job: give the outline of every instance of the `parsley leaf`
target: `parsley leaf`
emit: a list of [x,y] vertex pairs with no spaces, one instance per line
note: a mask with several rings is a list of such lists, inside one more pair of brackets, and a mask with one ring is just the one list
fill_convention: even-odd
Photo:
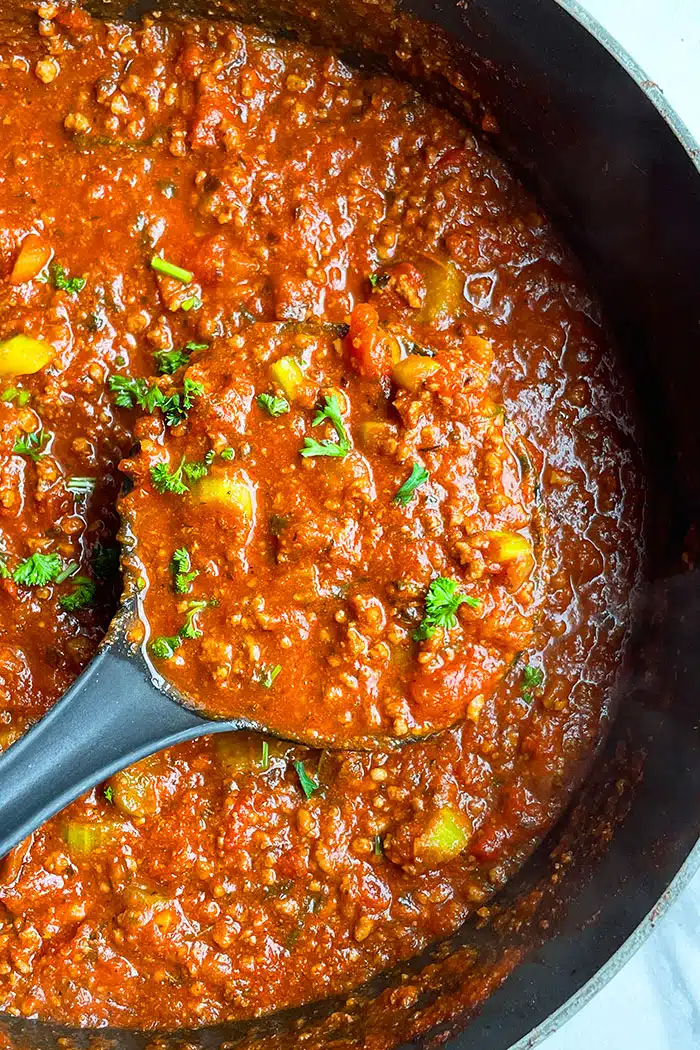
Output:
[[113,788],[110,784],[103,789],[103,793],[106,800],[109,804],[113,804],[114,798],[114,793]]
[[29,557],[16,568],[12,576],[15,583],[26,586],[44,586],[53,581],[62,573],[62,562],[60,556],[55,553],[44,554],[37,552]]
[[414,463],[409,477],[400,487],[394,497],[393,502],[405,507],[410,501],[412,496],[417,488],[429,480],[429,473],[425,468],[418,464]]
[[191,559],[189,553],[186,548],[180,548],[174,552],[171,560],[170,567],[173,578],[173,587],[176,593],[184,594],[190,591],[192,582],[199,574],[199,570],[191,570]]
[[9,579],[11,575],[7,567],[4,557],[0,556],[0,579]]
[[217,603],[214,601],[191,601],[186,610],[185,622],[175,636],[159,636],[150,643],[150,652],[159,659],[170,659],[185,639],[195,639],[201,637],[203,632],[197,625],[196,617],[202,610]]
[[59,264],[52,263],[49,269],[49,281],[57,290],[63,290],[75,295],[82,291],[86,284],[86,279],[83,277],[69,277],[64,267]]
[[270,416],[277,417],[290,411],[290,406],[288,401],[284,398],[275,396],[268,393],[263,393],[256,398],[257,404],[263,409],[267,411]]
[[372,287],[376,289],[383,289],[389,284],[389,275],[384,273],[373,273],[369,275],[369,281]]
[[438,577],[431,582],[425,598],[425,611],[423,619],[420,625],[413,635],[415,642],[430,639],[434,634],[436,629],[440,627],[447,631],[457,626],[456,612],[460,605],[465,603],[474,608],[478,608],[481,604],[478,599],[459,593],[457,581],[443,577]]
[[176,470],[171,472],[166,463],[158,463],[150,467],[150,472],[153,484],[157,491],[162,494],[168,492],[181,495],[186,493],[190,490],[182,477],[185,464],[185,457],[183,456],[181,461]]
[[522,670],[521,681],[521,696],[524,701],[529,704],[533,702],[535,691],[539,689],[543,685],[544,679],[544,673],[542,669],[533,665],[526,664]]
[[209,344],[189,342],[182,348],[176,349],[169,351],[160,350],[155,353],[155,357],[156,365],[160,374],[172,374],[188,363],[190,354],[196,351],[207,349]]
[[302,761],[294,761],[294,767],[299,779],[300,785],[303,792],[307,799],[310,799],[315,792],[319,790],[320,786],[318,780],[309,776]]
[[48,436],[43,429],[31,433],[19,435],[15,440],[12,450],[14,454],[26,456],[36,462],[43,456],[42,449],[48,440]]
[[301,451],[301,455],[305,457],[314,456],[344,457],[350,451],[351,443],[343,421],[339,403],[336,395],[332,394],[324,399],[325,404],[318,412],[312,423],[314,427],[321,424],[325,419],[330,422],[338,438],[337,442],[326,439],[319,443],[310,438],[306,438],[304,447]]
[[151,413],[162,403],[163,395],[159,388],[148,383],[146,379],[119,375],[111,375],[108,380],[109,389],[115,394],[114,403],[119,407],[132,408],[137,405]]
[[159,404],[164,416],[166,424],[171,427],[177,427],[185,421],[188,413],[194,403],[194,399],[204,393],[203,385],[188,378],[184,378],[183,394],[174,394],[162,399]]
[[94,599],[96,591],[96,585],[92,580],[84,576],[78,576],[73,580],[76,585],[72,593],[60,597],[58,604],[67,611],[74,612],[84,608],[90,604]]

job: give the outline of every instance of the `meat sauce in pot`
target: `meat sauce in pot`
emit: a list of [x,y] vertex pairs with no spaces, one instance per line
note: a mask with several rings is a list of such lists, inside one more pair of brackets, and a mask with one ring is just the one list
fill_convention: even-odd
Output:
[[248,1017],[348,990],[484,910],[561,812],[606,728],[612,683],[624,654],[629,606],[642,559],[639,463],[626,396],[594,302],[565,249],[534,203],[480,136],[397,80],[355,71],[335,55],[236,24],[149,17],[138,25],[96,22],[78,6],[48,3],[0,40],[0,742],[6,748],[57,699],[92,657],[118,602],[120,490],[127,585],[139,594],[153,668],[212,711],[245,712],[317,743],[342,731],[349,744],[392,737],[372,751],[315,749],[253,734],[224,734],[156,754],[95,788],[0,861],[0,1011],[75,1025],[176,1028]]

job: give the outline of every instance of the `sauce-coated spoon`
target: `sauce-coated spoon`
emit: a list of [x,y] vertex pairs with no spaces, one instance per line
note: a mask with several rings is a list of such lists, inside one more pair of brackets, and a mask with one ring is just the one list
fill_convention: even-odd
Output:
[[134,597],[125,600],[95,658],[48,713],[0,756],[0,858],[66,805],[111,775],[155,751],[207,734],[236,730],[266,731],[264,727],[245,719],[223,720],[205,716],[184,705],[175,690],[162,680],[156,684],[139,645],[129,641],[129,628],[137,622]]

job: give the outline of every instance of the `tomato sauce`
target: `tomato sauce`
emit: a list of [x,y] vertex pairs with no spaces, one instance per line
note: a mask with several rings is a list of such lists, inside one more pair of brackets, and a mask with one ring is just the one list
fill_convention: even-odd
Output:
[[4,749],[51,706],[92,657],[119,602],[119,536],[128,588],[138,592],[152,667],[211,712],[243,714],[305,745],[253,733],[224,734],[159,753],[97,786],[0,861],[0,1011],[75,1025],[174,1028],[248,1017],[348,990],[453,930],[503,886],[562,811],[604,733],[641,559],[640,469],[627,397],[596,306],[568,254],[534,202],[476,133],[399,81],[356,71],[335,55],[233,23],[150,17],[137,24],[97,22],[77,6],[48,3],[0,32],[0,742]]

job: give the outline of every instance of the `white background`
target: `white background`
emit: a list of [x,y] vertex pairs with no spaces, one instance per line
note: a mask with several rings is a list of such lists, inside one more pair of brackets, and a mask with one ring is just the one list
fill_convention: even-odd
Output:
[[[537,1050],[700,1050],[700,875],[698,875],[634,957],[579,1013],[543,1042]],[[700,0],[578,0],[581,4],[611,32],[662,90],[696,138],[700,141]]]

